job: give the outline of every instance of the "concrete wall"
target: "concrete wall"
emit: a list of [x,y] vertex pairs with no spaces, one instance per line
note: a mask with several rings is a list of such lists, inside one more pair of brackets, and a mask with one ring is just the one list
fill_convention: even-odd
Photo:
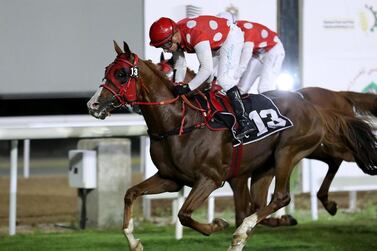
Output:
[[[89,139],[79,140],[77,149],[96,150],[97,152],[97,188],[90,192],[87,197],[87,227],[99,227],[101,228],[112,227],[120,228],[123,222],[124,196],[126,191],[131,185],[132,170],[131,165],[131,144],[129,139]],[[81,210],[81,200],[79,206],[79,210]]]

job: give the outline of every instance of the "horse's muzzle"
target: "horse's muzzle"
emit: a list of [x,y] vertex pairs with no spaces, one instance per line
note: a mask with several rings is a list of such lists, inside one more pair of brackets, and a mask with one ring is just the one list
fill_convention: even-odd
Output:
[[102,119],[101,120],[105,119],[108,115],[108,113],[104,110],[98,111],[89,109],[89,111],[88,109],[90,115],[98,119]]
[[109,113],[106,108],[107,107],[102,107],[98,104],[88,102],[87,105],[89,114],[98,119],[100,119],[102,120],[106,118],[109,114]]

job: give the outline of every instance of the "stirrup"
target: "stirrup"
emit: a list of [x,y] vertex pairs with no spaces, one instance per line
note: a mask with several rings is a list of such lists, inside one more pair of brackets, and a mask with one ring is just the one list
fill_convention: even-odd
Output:
[[245,137],[249,134],[254,132],[258,130],[254,127],[253,127],[249,128],[250,129],[243,131],[245,132],[237,133],[235,137],[239,140],[243,139]]

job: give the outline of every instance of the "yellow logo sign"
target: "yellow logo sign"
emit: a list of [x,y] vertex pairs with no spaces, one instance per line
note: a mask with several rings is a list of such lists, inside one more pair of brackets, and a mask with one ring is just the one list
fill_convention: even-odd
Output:
[[373,6],[371,6],[365,5],[365,10],[359,12],[359,18],[361,29],[365,32],[374,32],[375,29],[377,29],[377,11],[374,10]]

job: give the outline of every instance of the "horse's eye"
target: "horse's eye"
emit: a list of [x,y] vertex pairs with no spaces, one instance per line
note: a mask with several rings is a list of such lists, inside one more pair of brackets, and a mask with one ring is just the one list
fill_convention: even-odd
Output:
[[129,73],[128,75],[127,69],[121,69],[119,70],[115,73],[115,75],[116,77],[121,84],[123,84],[127,82],[129,78]]

